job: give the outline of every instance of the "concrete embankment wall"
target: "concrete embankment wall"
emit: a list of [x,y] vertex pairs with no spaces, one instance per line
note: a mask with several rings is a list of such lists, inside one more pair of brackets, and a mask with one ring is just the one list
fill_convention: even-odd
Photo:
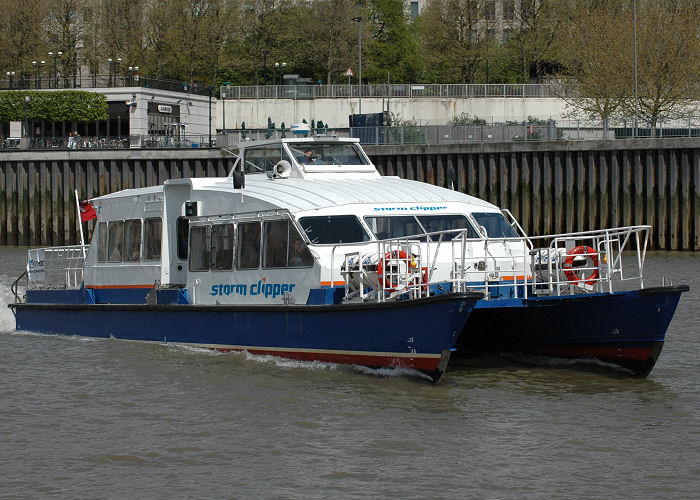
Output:
[[[510,210],[528,233],[534,235],[648,223],[654,226],[651,248],[671,250],[700,250],[700,138],[654,140],[624,140],[536,143],[494,143],[424,146],[374,146],[365,148],[382,173],[456,188]],[[226,175],[232,166],[232,159],[216,150],[127,150],[113,151],[0,152],[0,245],[68,245],[79,241],[77,213],[73,190],[78,189],[81,200],[122,189],[160,184],[170,178]]]
[[[531,117],[545,120],[552,119],[559,121],[564,119],[568,110],[566,102],[558,98],[535,98],[499,97],[479,98],[429,97],[413,98],[390,98],[389,110],[392,114],[404,120],[415,120],[418,125],[445,125],[455,118],[463,114],[481,118],[489,122],[524,121]],[[239,128],[244,121],[247,129],[266,128],[268,117],[279,127],[283,121],[287,128],[305,119],[309,123],[320,120],[332,128],[349,127],[348,116],[359,112],[359,102],[357,97],[350,99],[346,98],[326,99],[226,99],[217,103],[216,124],[217,129],[225,128],[230,129]],[[379,97],[363,97],[361,107],[363,113],[380,113],[386,109],[386,99]]]

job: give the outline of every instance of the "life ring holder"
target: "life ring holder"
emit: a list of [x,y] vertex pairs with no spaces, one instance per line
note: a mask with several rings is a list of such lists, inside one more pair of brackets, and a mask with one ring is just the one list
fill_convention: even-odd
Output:
[[[590,286],[594,285],[599,276],[598,265],[598,255],[592,247],[585,245],[580,245],[568,252],[562,266],[565,275],[568,281],[574,284],[580,284],[580,282]],[[579,277],[573,269],[576,256],[591,257],[593,270],[589,276],[583,276]]]
[[377,278],[385,291],[392,292],[396,291],[399,287],[399,283],[392,283],[391,279],[384,274],[385,269],[388,261],[397,261],[399,262],[404,261],[407,265],[407,270],[412,267],[412,257],[403,250],[392,250],[385,253],[383,257],[379,259],[376,269]]

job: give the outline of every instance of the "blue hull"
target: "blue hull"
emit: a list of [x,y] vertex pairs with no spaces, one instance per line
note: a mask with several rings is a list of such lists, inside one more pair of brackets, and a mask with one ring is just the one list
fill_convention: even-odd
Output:
[[666,331],[675,312],[681,293],[688,290],[688,286],[674,286],[604,294],[578,295],[555,297],[531,297],[527,299],[499,299],[478,301],[457,344],[457,357],[508,352],[524,353],[573,359],[595,359],[620,366],[639,376],[647,376],[654,366],[663,346]]
[[246,351],[295,359],[355,364],[373,367],[403,367],[419,370],[437,381],[441,376],[461,331],[480,294],[469,293],[445,295],[421,299],[382,303],[309,306],[304,305],[216,306],[139,304],[91,304],[33,303],[11,304],[15,314],[17,329],[46,333],[182,344],[227,351]]

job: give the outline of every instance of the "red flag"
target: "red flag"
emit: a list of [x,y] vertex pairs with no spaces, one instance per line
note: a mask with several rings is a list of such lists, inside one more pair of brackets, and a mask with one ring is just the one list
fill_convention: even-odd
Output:
[[97,217],[96,211],[93,205],[88,201],[82,201],[79,203],[80,217],[81,221],[88,221],[93,219]]

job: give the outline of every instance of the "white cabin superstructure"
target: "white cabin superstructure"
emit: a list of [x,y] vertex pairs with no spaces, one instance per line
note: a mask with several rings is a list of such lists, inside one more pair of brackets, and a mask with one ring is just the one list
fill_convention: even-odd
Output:
[[[86,288],[186,288],[193,303],[307,303],[311,289],[344,285],[343,265],[347,255],[385,254],[390,248],[377,242],[411,237],[414,255],[426,250],[436,238],[414,236],[418,234],[462,230],[475,241],[467,245],[470,259],[484,260],[486,251],[481,239],[488,223],[503,236],[518,236],[496,206],[469,195],[420,182],[380,175],[355,139],[330,138],[294,139],[242,142],[233,171],[225,178],[195,178],[167,180],[162,186],[124,190],[91,200],[97,211],[98,220],[86,262],[84,279]],[[444,244],[438,259],[435,254],[429,271],[431,282],[451,279],[453,254]],[[510,258],[514,248],[522,254],[521,245],[491,242],[490,256]],[[294,260],[293,250],[304,254],[303,260]],[[303,248],[292,248],[300,238]],[[436,265],[445,259],[447,266]]]

